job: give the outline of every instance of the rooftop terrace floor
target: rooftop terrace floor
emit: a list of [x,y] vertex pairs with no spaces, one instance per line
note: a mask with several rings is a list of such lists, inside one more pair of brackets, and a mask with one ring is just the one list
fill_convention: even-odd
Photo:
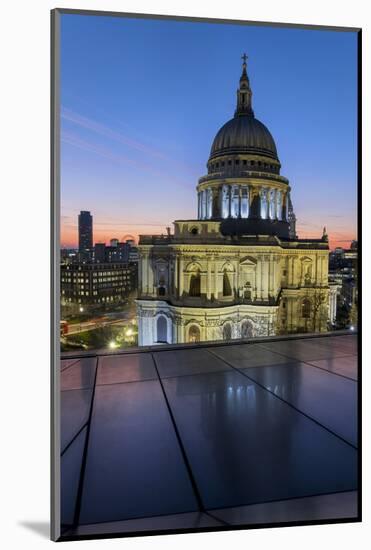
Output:
[[62,538],[164,531],[225,528],[233,526],[357,518],[357,336],[349,334],[242,342],[223,345],[182,346],[61,360],[61,492]]

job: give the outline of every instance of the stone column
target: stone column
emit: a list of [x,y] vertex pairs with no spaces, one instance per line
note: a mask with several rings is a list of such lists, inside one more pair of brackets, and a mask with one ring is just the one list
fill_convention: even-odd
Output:
[[149,255],[148,262],[148,282],[149,294],[152,295],[154,294],[154,277],[153,270],[151,266],[151,259]]
[[297,272],[299,268],[298,263],[299,258],[298,257],[294,255],[293,258],[292,280],[292,282],[293,286],[297,286],[299,277],[297,276],[298,274]]
[[296,279],[296,258],[294,255],[291,259],[292,268],[291,269],[291,285],[293,286],[297,286],[295,285]]
[[320,286],[322,282],[322,257],[317,254],[316,254],[315,258],[314,267],[315,271],[313,275],[314,275],[314,281],[316,285]]
[[262,256],[262,296],[263,300],[267,300],[268,298],[269,284],[269,256]]
[[207,213],[206,217],[207,219],[211,219],[212,215],[212,206],[213,196],[213,192],[212,188],[208,188],[207,193]]
[[207,258],[207,284],[206,295],[208,300],[212,299],[211,298],[211,260],[208,256]]
[[286,256],[285,259],[284,269],[286,269],[286,283],[289,288],[291,284],[291,258],[290,256]]
[[167,268],[168,272],[168,278],[166,288],[166,294],[168,294],[168,296],[171,292],[172,284],[172,260],[171,256],[168,256],[167,260],[168,260]]
[[183,294],[183,282],[184,278],[183,269],[183,257],[181,254],[179,257],[179,297],[181,298]]
[[272,269],[273,273],[272,278],[273,282],[272,287],[272,297],[276,297],[277,291],[276,293],[277,287],[277,283],[276,279],[277,273],[277,262],[279,258],[278,256],[273,256],[272,259]]
[[293,315],[293,299],[290,297],[288,297],[287,302],[287,328],[289,332],[292,331],[293,325],[292,321]]
[[149,255],[148,251],[145,255],[145,294],[148,295],[149,293]]
[[240,296],[240,256],[238,255],[236,260],[235,263],[235,267],[236,279],[235,283],[236,295],[238,299]]
[[261,258],[259,255],[257,263],[256,276],[256,296],[259,301],[262,299],[262,265]]
[[178,284],[178,259],[176,254],[173,258],[174,265],[173,282],[173,290],[174,296],[177,298],[179,296],[178,289],[179,289]]
[[268,187],[267,196],[267,219],[271,219],[270,207],[271,201],[271,191]]
[[269,290],[268,292],[269,296],[273,296],[274,294],[274,273],[275,257],[271,255],[269,257]]
[[214,264],[214,298],[217,299],[218,297],[218,269],[217,262],[215,259]]

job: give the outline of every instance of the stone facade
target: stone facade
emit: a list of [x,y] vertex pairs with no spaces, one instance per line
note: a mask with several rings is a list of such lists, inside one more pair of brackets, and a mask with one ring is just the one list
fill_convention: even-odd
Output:
[[[286,333],[323,331],[327,330],[329,294],[328,277],[328,243],[321,241],[282,241],[277,237],[257,236],[253,238],[224,236],[217,230],[222,222],[191,220],[175,222],[175,235],[164,237],[142,236],[140,245],[139,284],[137,305],[139,324],[139,345],[147,345],[163,341],[170,343],[239,338]],[[159,317],[166,320],[166,337],[158,335]]]

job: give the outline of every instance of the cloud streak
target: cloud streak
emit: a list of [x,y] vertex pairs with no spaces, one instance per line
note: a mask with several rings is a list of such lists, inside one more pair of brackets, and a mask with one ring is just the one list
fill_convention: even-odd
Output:
[[146,144],[138,140],[136,140],[93,119],[82,115],[66,107],[61,106],[61,118],[79,127],[92,132],[106,139],[109,139],[123,145],[151,156],[156,160],[161,160],[167,163],[167,164],[172,163],[177,171],[189,171],[189,165],[177,161],[172,157],[160,150]]
[[101,136],[112,140],[158,158],[167,159],[167,156],[160,151],[146,145],[138,141],[128,137],[90,118],[81,115],[63,106],[61,108],[61,118],[96,133]]
[[166,177],[183,188],[190,189],[190,185],[172,175],[171,175],[164,171],[155,168],[144,162],[139,162],[121,153],[119,154],[114,154],[108,149],[100,145],[97,145],[81,138],[73,133],[62,130],[61,135],[61,142],[94,154],[113,162],[123,165],[130,165],[146,171],[153,175],[159,176],[162,178]]

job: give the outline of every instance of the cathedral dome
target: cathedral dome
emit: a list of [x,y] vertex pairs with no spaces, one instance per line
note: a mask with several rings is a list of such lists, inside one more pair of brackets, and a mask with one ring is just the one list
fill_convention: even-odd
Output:
[[232,154],[253,154],[266,156],[278,160],[276,145],[271,134],[265,125],[255,118],[252,112],[245,114],[238,114],[221,127],[216,136],[211,147],[210,160],[218,156]]
[[201,177],[197,188],[198,196],[198,220],[221,220],[220,230],[223,235],[276,235],[282,238],[290,239],[288,216],[294,227],[295,219],[289,205],[289,181],[280,174],[281,165],[278,156],[275,142],[268,128],[255,117],[252,107],[252,91],[247,73],[246,54],[244,54],[241,75],[237,92],[237,101],[234,117],[220,128],[213,141],[207,165],[207,175]]

